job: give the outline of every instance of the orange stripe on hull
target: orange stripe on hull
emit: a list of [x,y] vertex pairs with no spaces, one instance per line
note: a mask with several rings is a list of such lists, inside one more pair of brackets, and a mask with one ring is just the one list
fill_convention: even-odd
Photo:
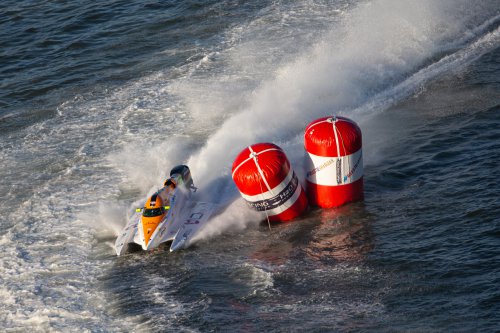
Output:
[[152,235],[163,218],[165,214],[162,215],[153,217],[142,217],[142,222],[145,246],[147,246],[150,240]]

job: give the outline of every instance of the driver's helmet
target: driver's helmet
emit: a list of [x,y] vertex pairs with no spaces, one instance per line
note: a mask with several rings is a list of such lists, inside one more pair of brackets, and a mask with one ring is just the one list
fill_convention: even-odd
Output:
[[162,200],[158,194],[156,193],[155,193],[146,201],[145,208],[148,209],[159,208],[163,206]]

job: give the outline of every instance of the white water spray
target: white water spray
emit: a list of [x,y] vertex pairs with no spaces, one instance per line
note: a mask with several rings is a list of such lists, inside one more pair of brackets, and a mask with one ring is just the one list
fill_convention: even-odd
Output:
[[[258,81],[250,84],[234,84],[230,75],[217,73],[207,78],[199,79],[189,78],[171,85],[170,92],[183,101],[192,120],[191,130],[202,133],[200,138],[208,138],[202,148],[186,156],[185,151],[171,152],[169,160],[184,160],[191,169],[196,184],[200,189],[199,199],[220,202],[226,206],[238,197],[230,178],[231,163],[238,153],[247,146],[259,142],[273,142],[281,146],[298,172],[302,169],[303,150],[301,139],[304,128],[312,120],[329,114],[343,114],[366,126],[371,124],[363,120],[376,109],[361,113],[352,111],[368,106],[371,102],[402,82],[413,80],[412,76],[435,61],[436,55],[445,55],[464,45],[464,32],[473,33],[465,27],[471,18],[483,9],[469,8],[467,2],[421,1],[378,0],[362,4],[346,13],[340,21],[335,23],[330,32],[320,37],[314,45],[305,49],[296,48],[295,60],[267,69],[268,75],[256,75]],[[221,230],[238,224],[242,227],[259,218],[242,205],[231,204],[225,213],[217,217],[217,228]],[[241,69],[240,52],[237,45],[220,56],[226,59],[227,72],[231,72],[231,65]],[[408,92],[397,95],[403,98],[409,95],[416,85],[406,85]],[[181,144],[182,139],[167,140],[167,146]],[[247,211],[235,218],[235,209]],[[415,80],[425,81],[428,77],[423,79],[417,76]],[[383,107],[389,106],[385,104],[373,104]]]

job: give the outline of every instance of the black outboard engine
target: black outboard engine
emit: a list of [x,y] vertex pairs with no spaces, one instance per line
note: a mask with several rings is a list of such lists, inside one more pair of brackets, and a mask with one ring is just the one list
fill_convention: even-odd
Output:
[[180,175],[184,183],[188,189],[192,189],[195,190],[194,183],[192,179],[189,167],[185,165],[178,165],[173,168],[170,172],[170,177],[172,177],[175,175]]

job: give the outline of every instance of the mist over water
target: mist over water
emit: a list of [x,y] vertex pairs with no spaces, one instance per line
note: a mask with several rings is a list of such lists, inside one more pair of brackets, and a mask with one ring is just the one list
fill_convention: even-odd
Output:
[[[364,4],[342,15],[331,29],[316,37],[316,41],[305,47],[292,50],[294,60],[272,64],[272,70],[254,87],[243,87],[241,92],[230,91],[226,98],[204,104],[205,112],[202,121],[208,115],[218,118],[221,113],[225,116],[223,124],[210,134],[205,145],[198,151],[194,151],[187,162],[198,179],[197,183],[205,194],[204,200],[231,201],[235,196],[229,179],[231,162],[239,152],[247,146],[259,142],[276,142],[288,153],[292,163],[299,171],[303,171],[302,134],[305,126],[311,121],[322,116],[336,114],[348,116],[365,126],[370,126],[368,119],[371,115],[409,95],[419,86],[453,65],[453,54],[468,42],[475,40],[474,34],[483,34],[490,26],[467,30],[464,37],[464,26],[467,22],[462,8],[441,2],[425,2],[377,1]],[[487,51],[498,42],[498,28],[482,40],[471,46],[472,51],[461,55],[462,64]],[[399,95],[384,96],[385,105],[369,105],[382,94],[401,83]],[[234,109],[228,109],[226,101],[230,101],[240,94],[247,97],[239,101]],[[443,64],[434,65],[435,55],[441,55]],[[230,58],[229,67],[239,60]],[[372,153],[382,148],[370,146]],[[365,107],[365,111],[362,115],[357,110]],[[220,198],[220,191],[229,198]],[[368,137],[366,141],[370,142],[377,138]],[[204,82],[207,88],[213,88],[208,83]],[[474,54],[476,48],[484,49]],[[365,159],[365,163],[370,164],[370,159]],[[469,12],[470,17],[478,13]],[[218,77],[210,79],[218,82]],[[498,21],[498,15],[492,22]],[[235,57],[231,51],[229,57]],[[220,95],[226,92],[216,91]],[[198,115],[196,105],[194,111]]]
[[[226,1],[163,3],[88,3],[77,8],[72,4],[35,4],[28,0],[0,5],[0,42],[8,50],[0,55],[0,151],[1,196],[0,315],[6,330],[32,329],[43,331],[217,331],[221,329],[259,331],[304,330],[367,331],[407,330],[442,331],[494,331],[498,277],[497,255],[498,227],[494,175],[498,165],[498,135],[500,15],[496,1],[323,1],[234,3]],[[304,176],[303,131],[310,121],[334,113],[355,119],[363,131],[366,201],[326,212],[314,208],[293,223],[269,229],[260,225],[262,216],[248,209],[231,180],[231,165],[238,152],[256,142],[273,142],[284,149],[300,179]],[[174,165],[189,164],[198,191],[194,199],[221,203],[221,209],[189,250],[168,254],[168,250],[114,257],[114,239],[134,208],[161,185]]]

